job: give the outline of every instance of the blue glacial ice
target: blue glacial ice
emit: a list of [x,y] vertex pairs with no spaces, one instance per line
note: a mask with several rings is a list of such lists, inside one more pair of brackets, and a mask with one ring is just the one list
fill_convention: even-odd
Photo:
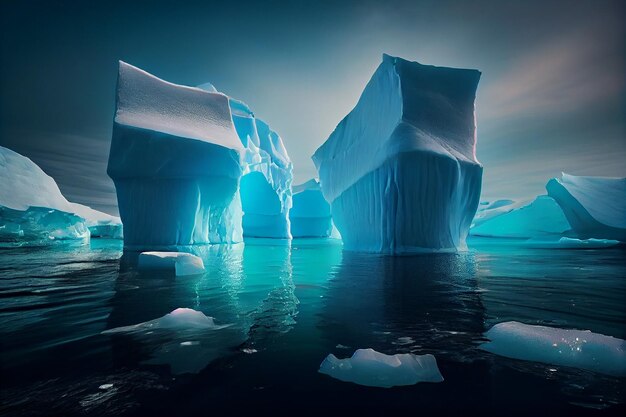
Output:
[[[281,138],[267,123],[257,117],[244,102],[230,98],[229,103],[236,132],[244,148],[243,157],[243,174],[240,185],[240,195],[243,214],[243,235],[247,237],[276,238],[291,238],[289,220],[289,213],[292,203],[291,185],[293,176],[292,172],[293,168],[291,161]],[[207,91],[218,92],[210,82],[199,86]]]
[[569,224],[560,207],[553,198],[544,195],[538,197],[531,202],[526,204],[509,200],[500,200],[500,205],[496,202],[486,206],[477,212],[470,234],[476,236],[508,238],[533,238],[559,236],[571,229]]
[[409,353],[388,355],[370,349],[357,349],[351,358],[339,359],[334,354],[329,354],[324,360],[320,366],[319,372],[339,380],[366,386],[389,388],[395,386],[413,385],[422,382],[443,382],[443,377],[438,368],[435,357],[429,354],[423,355],[417,355]]
[[548,193],[559,204],[577,236],[581,238],[595,238],[616,240],[626,242],[626,178],[611,178],[580,176],[570,175],[563,173],[561,179],[554,178],[549,181],[546,186]]
[[138,268],[145,270],[162,270],[174,272],[176,276],[181,276],[203,274],[205,270],[204,264],[201,258],[193,254],[180,252],[160,252],[154,251],[152,252],[143,252],[139,254],[138,261]]
[[159,79],[136,67],[120,62],[119,67],[116,108],[108,167],[108,173],[115,183],[120,213],[124,228],[124,244],[126,248],[159,250],[197,244],[241,242],[242,238],[241,219],[241,208],[236,204],[239,182],[243,172],[242,154],[244,149],[235,129],[227,95],[195,88],[177,85]]
[[304,183],[293,187],[293,205],[290,211],[291,233],[294,238],[301,237],[330,237],[333,230],[333,226],[330,206],[323,196],[319,183],[316,179],[312,179]]
[[490,341],[481,345],[480,348],[489,352],[510,358],[579,368],[616,376],[626,376],[626,340],[582,330],[563,329],[543,326],[529,325],[517,322],[505,322],[494,325],[485,335]]
[[475,156],[476,134],[474,103],[480,71],[429,66],[385,55],[383,60],[364,90],[355,108],[342,120],[328,139],[312,156],[318,170],[322,190],[326,200],[330,202],[333,220],[342,236],[345,248],[351,250],[392,253],[446,250],[465,248],[465,240],[479,202],[483,169]]
[[80,204],[69,202],[62,194],[56,182],[31,160],[7,148],[0,147],[0,243],[9,245],[44,244],[59,240],[75,239],[87,240],[91,237],[121,237],[122,231],[120,219]]

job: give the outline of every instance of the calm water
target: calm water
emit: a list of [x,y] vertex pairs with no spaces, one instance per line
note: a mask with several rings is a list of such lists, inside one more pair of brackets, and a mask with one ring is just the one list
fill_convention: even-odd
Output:
[[[626,250],[622,248],[595,250],[550,250],[524,249],[492,240],[474,240],[468,253],[391,257],[346,252],[333,240],[295,240],[288,246],[260,240],[236,247],[206,249],[202,254],[208,272],[202,276],[180,277],[135,271],[132,253],[123,254],[120,241],[94,240],[87,246],[62,245],[40,249],[0,249],[1,414],[14,415],[289,415],[601,415],[625,415],[626,380],[586,371],[503,358],[477,349],[486,330],[499,321],[512,321],[582,329],[626,339]],[[370,347],[385,353],[434,353],[445,382],[387,389],[369,388],[338,381],[316,372],[327,354],[349,357],[355,349]],[[102,335],[102,330],[139,323],[160,317],[181,306],[200,310],[220,324],[233,323],[229,328],[216,331],[192,331]]]

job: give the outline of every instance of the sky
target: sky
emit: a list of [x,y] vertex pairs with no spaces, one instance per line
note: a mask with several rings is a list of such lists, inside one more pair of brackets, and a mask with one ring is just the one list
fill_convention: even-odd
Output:
[[426,64],[477,69],[483,73],[475,102],[478,128],[477,157],[484,167],[482,199],[525,198],[544,193],[546,181],[564,171],[575,175],[626,176],[626,2],[605,0],[549,1],[299,1],[211,2],[175,1],[95,2],[7,0],[0,2],[0,144],[29,157],[57,181],[66,198],[113,214],[117,213],[115,189],[106,172],[114,112],[118,59],[128,62],[170,82],[194,86],[210,82],[221,91],[248,104],[254,112],[280,134],[294,164],[294,185],[317,176],[310,156],[326,140],[339,121],[354,107],[361,93],[385,53]]

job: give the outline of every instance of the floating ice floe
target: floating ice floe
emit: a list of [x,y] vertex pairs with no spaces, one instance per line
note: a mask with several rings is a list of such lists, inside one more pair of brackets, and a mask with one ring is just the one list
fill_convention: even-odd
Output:
[[626,242],[626,178],[611,178],[580,176],[576,176],[563,173],[561,179],[554,178],[549,181],[546,186],[548,193],[560,205],[572,228],[580,238],[596,238],[616,240]]
[[510,358],[579,368],[616,376],[626,376],[626,340],[587,331],[564,329],[543,326],[529,325],[517,322],[505,322],[494,325],[485,335],[491,341],[481,345],[480,348],[489,352]]
[[480,71],[429,66],[384,54],[382,62],[365,88],[356,106],[339,124],[327,140],[312,157],[318,171],[323,194],[331,206],[333,220],[341,234],[345,249],[370,252],[397,253],[428,251],[448,251],[466,247],[465,240],[479,202],[483,169],[476,157],[475,97],[480,75]]
[[201,258],[192,254],[179,252],[141,252],[138,258],[138,268],[146,270],[152,269],[163,270],[170,270],[174,272],[176,276],[193,275],[205,273],[205,268]]
[[358,349],[351,358],[339,359],[332,354],[328,355],[320,366],[319,372],[346,382],[351,382],[361,385],[388,388],[395,386],[412,385],[421,382],[442,382],[443,378],[437,366],[435,357],[429,354],[423,355],[416,355],[408,353],[391,355],[387,355],[376,351],[371,349]]
[[196,329],[217,330],[225,328],[230,326],[230,324],[222,325],[216,325],[213,317],[207,316],[201,312],[188,308],[178,308],[160,318],[133,325],[114,328],[103,331],[102,334],[128,333],[132,333],[150,331],[157,329],[175,330]]
[[293,237],[330,237],[333,230],[333,227],[330,206],[323,196],[319,183],[316,179],[312,179],[304,183],[293,187],[293,205],[290,212],[291,232]]
[[87,239],[91,236],[96,237],[121,237],[122,229],[120,219],[80,204],[69,202],[62,194],[56,182],[31,160],[7,148],[0,147],[0,243],[17,244],[33,243],[42,244],[56,240]]

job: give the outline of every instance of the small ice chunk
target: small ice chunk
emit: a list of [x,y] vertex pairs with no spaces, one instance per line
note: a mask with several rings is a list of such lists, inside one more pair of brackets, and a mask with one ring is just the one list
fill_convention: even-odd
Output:
[[188,253],[176,252],[143,252],[139,255],[138,262],[139,269],[155,269],[174,270],[177,277],[178,276],[201,274],[205,272],[204,265],[202,259],[197,256]]
[[109,383],[105,384],[103,384],[99,386],[99,389],[103,390],[107,390],[113,387],[113,384]]
[[181,330],[190,329],[197,329],[218,330],[230,326],[230,324],[224,325],[216,325],[213,317],[206,316],[202,312],[187,308],[178,308],[160,318],[129,326],[119,327],[103,331],[102,334],[107,334],[133,332],[140,332],[148,330],[159,329]]
[[387,355],[369,348],[356,350],[351,358],[339,359],[332,354],[328,355],[320,366],[319,372],[340,380],[366,386],[389,388],[394,386],[411,385],[421,382],[442,382],[443,378],[437,366],[435,357],[429,354],[423,355],[416,355],[408,353],[403,354]]
[[563,329],[543,326],[529,325],[517,322],[505,322],[494,325],[485,335],[491,341],[481,345],[480,348],[495,354],[511,358],[579,368],[617,376],[626,376],[626,340],[587,331]]

